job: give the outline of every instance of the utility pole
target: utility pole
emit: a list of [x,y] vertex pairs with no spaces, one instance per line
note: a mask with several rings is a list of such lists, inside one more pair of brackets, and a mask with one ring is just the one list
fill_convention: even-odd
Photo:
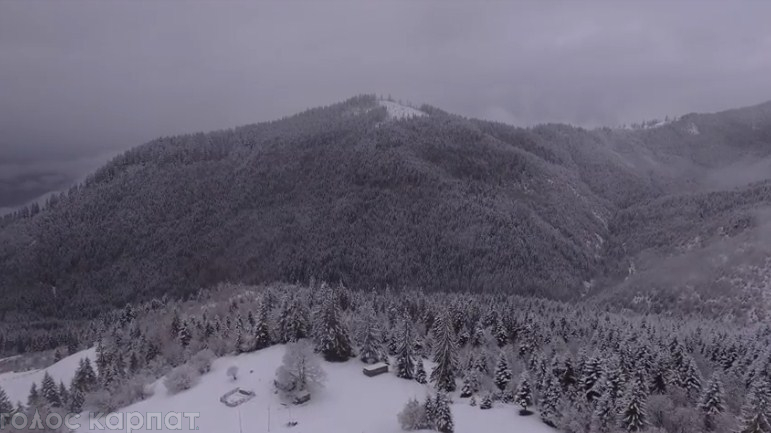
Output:
[[242,433],[243,433],[241,418],[241,412],[239,407],[238,412],[239,428],[239,432]]

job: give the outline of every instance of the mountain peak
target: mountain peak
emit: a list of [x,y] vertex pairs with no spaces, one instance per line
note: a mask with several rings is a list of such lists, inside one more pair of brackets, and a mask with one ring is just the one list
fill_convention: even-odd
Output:
[[381,106],[386,108],[388,115],[390,119],[401,119],[425,116],[427,115],[427,113],[402,103],[384,99],[380,99],[376,102]]

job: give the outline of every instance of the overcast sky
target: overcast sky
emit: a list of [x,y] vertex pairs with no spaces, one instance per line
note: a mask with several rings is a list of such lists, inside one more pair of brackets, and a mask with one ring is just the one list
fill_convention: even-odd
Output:
[[0,182],[14,173],[37,169],[39,160],[62,161],[67,170],[88,170],[113,152],[168,134],[209,130],[274,119],[309,107],[336,102],[360,93],[388,94],[415,103],[429,103],[455,113],[525,125],[543,122],[567,122],[583,126],[612,125],[696,111],[713,111],[758,103],[771,99],[771,2],[531,2],[387,2],[219,2],[125,1],[63,2],[1,1],[0,6]]

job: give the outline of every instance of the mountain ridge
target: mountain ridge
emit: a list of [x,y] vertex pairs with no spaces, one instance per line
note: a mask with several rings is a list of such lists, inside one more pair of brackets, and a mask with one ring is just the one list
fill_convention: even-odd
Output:
[[[374,96],[366,95],[275,121],[212,132],[161,138],[123,153],[43,210],[23,218],[6,218],[0,228],[0,291],[4,316],[27,307],[43,317],[57,314],[57,302],[73,303],[94,315],[102,305],[120,306],[125,302],[164,295],[184,296],[221,281],[240,280],[250,283],[318,278],[358,287],[418,287],[430,290],[498,290],[570,300],[614,290],[637,255],[677,245],[682,239],[657,240],[655,226],[668,217],[666,209],[688,202],[675,197],[694,197],[706,209],[718,206],[699,227],[717,227],[733,220],[745,221],[735,235],[759,226],[752,212],[768,203],[768,189],[745,185],[713,196],[703,184],[711,172],[728,167],[741,172],[742,161],[767,159],[771,153],[771,103],[709,115],[689,114],[658,128],[639,130],[586,129],[564,125],[543,125],[525,128],[457,116],[426,105],[416,109],[428,115],[393,119]],[[637,233],[653,233],[630,252],[624,244],[635,237],[628,227],[635,212],[651,215],[635,225]],[[694,214],[687,205],[675,212],[687,228]]]

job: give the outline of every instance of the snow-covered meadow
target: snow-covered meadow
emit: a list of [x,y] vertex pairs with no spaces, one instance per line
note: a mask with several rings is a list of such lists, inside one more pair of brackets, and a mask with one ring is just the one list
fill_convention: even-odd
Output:
[[42,381],[46,371],[51,375],[57,384],[61,382],[68,386],[73,377],[81,359],[88,358],[93,362],[96,358],[94,347],[63,358],[48,368],[19,372],[12,372],[0,374],[0,386],[6,393],[10,401],[14,404],[19,401],[26,404],[30,389],[34,382],[39,386]]
[[[402,431],[397,420],[397,415],[411,397],[421,401],[432,392],[432,387],[396,377],[393,372],[370,378],[362,374],[363,363],[356,358],[340,364],[321,361],[326,374],[324,386],[313,395],[311,401],[299,406],[285,405],[274,391],[273,381],[276,370],[281,363],[285,345],[278,345],[260,351],[215,359],[210,372],[201,377],[200,382],[192,388],[174,395],[168,394],[162,379],[154,382],[154,396],[118,410],[125,414],[136,412],[143,414],[151,413],[192,412],[199,413],[195,423],[196,430],[204,432],[232,432],[255,433],[286,431],[300,433],[396,433]],[[515,433],[547,433],[556,431],[541,423],[537,415],[523,417],[518,415],[518,406],[498,404],[493,409],[485,410],[469,406],[469,399],[460,399],[455,392],[452,410],[456,433],[495,433],[503,431]],[[25,401],[33,381],[39,384],[46,370],[58,381],[63,380],[66,384],[72,377],[80,359],[87,356],[94,360],[94,349],[89,349],[63,359],[47,369],[21,373],[8,373],[0,375],[0,383],[13,401]],[[222,395],[235,387],[255,391],[256,397],[232,409],[219,401]],[[230,366],[238,366],[238,378],[234,381],[225,373]],[[181,431],[191,431],[188,421],[182,418]],[[88,422],[83,421],[79,432],[90,432]],[[152,431],[153,423],[136,431]],[[298,422],[294,427],[286,424],[291,421]]]

